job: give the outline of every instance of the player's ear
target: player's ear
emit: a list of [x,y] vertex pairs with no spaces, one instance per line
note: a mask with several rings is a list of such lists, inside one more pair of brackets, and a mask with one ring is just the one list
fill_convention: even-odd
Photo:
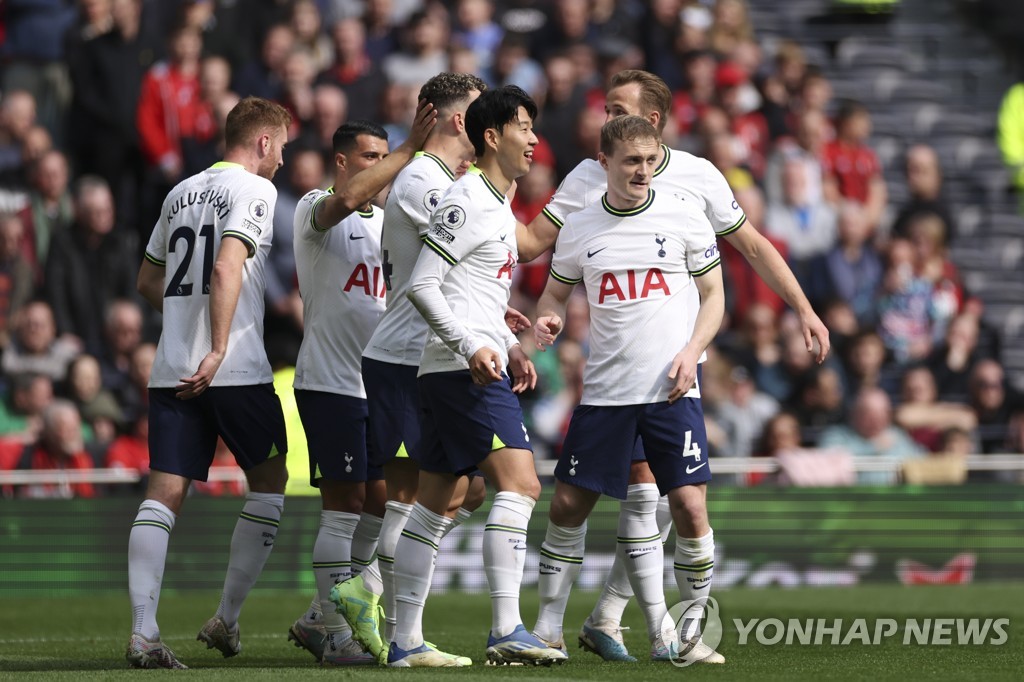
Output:
[[486,146],[495,149],[497,148],[498,140],[500,135],[498,130],[494,128],[487,128],[484,132],[484,141]]
[[336,152],[334,156],[335,164],[338,169],[346,170],[347,165],[347,159],[344,153],[340,152]]
[[608,161],[607,157],[604,152],[598,151],[598,160],[602,168],[606,170],[608,169]]
[[658,130],[661,119],[662,118],[660,112],[656,110],[654,110],[649,113],[647,117],[649,121],[656,130]]
[[[452,120],[454,125],[457,132],[461,134],[465,131],[465,114],[461,112],[455,112],[452,116]],[[439,116],[438,124],[442,123]]]

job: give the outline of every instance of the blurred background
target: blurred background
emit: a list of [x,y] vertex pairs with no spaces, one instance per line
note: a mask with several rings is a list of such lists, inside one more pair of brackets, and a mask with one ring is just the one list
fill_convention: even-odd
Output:
[[[393,147],[404,140],[422,82],[442,70],[474,72],[492,85],[519,84],[539,102],[539,147],[512,205],[519,219],[531,221],[575,164],[596,154],[607,77],[623,68],[643,68],[661,76],[675,93],[666,144],[710,159],[727,179],[749,219],[781,251],[831,333],[833,352],[820,367],[807,352],[795,317],[734,249],[723,243],[728,316],[704,366],[702,390],[715,477],[708,503],[727,564],[720,557],[715,585],[876,581],[963,581],[1014,576],[1022,564],[1020,487],[1024,465],[1024,219],[1020,216],[1024,177],[1024,5],[1009,0],[8,0],[0,4],[0,543],[0,594],[51,588],[73,574],[92,586],[121,588],[127,524],[148,474],[146,385],[161,321],[135,294],[135,274],[165,194],[177,181],[219,160],[224,117],[241,96],[256,95],[281,102],[294,116],[284,167],[275,178],[279,193],[267,280],[266,344],[289,421],[289,522],[296,534],[274,554],[264,580],[285,587],[309,582],[305,566],[316,523],[301,428],[291,394],[292,367],[303,334],[291,241],[293,209],[304,192],[331,184],[331,135],[346,119],[367,118],[384,124]],[[554,349],[535,355],[540,384],[521,399],[541,473],[549,476],[580,389],[590,324],[585,296],[570,302],[566,331]],[[168,585],[213,587],[230,522],[245,482],[226,447],[220,448],[210,482],[194,485],[194,508],[181,521],[202,538],[170,559]],[[437,571],[445,586],[482,590],[483,572],[471,567],[481,539],[472,523],[445,541],[457,549]],[[611,561],[615,506],[600,506],[584,580],[597,585]],[[517,268],[512,305],[530,316],[548,275],[543,259]],[[43,575],[26,556],[56,536],[75,549]]]

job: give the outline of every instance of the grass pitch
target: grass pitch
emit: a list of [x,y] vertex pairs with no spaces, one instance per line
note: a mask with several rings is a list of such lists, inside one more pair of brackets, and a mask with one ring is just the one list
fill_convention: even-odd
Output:
[[[444,650],[472,656],[475,666],[458,670],[320,669],[308,654],[286,641],[287,628],[308,604],[308,595],[255,591],[242,613],[242,654],[226,660],[194,639],[195,633],[216,608],[218,594],[203,592],[164,593],[159,615],[164,639],[191,670],[175,674],[195,678],[226,680],[288,680],[416,677],[421,680],[457,679],[464,681],[511,679],[642,681],[683,675],[689,680],[885,680],[1024,680],[1024,584],[990,584],[952,587],[905,587],[893,586],[807,589],[728,590],[717,593],[725,635],[719,650],[728,658],[725,666],[695,666],[683,669],[646,661],[647,644],[639,611],[633,605],[626,612],[626,645],[642,661],[636,664],[608,664],[576,648],[575,632],[593,604],[594,594],[574,593],[566,620],[570,661],[554,668],[488,668],[483,665],[490,610],[485,595],[438,594],[428,604],[425,621],[427,637]],[[86,681],[172,674],[128,670],[123,655],[128,636],[129,610],[126,594],[46,599],[10,598],[0,601],[0,678]],[[900,632],[877,646],[854,643],[845,645],[757,644],[753,633],[742,647],[735,621],[752,619],[844,619],[844,636],[855,618],[877,619],[890,618],[900,622]],[[1001,645],[956,645],[927,645],[903,645],[903,622],[909,618],[1008,618],[1007,641]],[[522,608],[528,627],[536,614],[535,593],[527,592]]]

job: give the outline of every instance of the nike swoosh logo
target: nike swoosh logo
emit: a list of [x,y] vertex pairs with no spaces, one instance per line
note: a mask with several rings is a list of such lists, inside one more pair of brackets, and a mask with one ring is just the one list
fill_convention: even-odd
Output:
[[705,462],[697,466],[692,468],[688,465],[687,464],[686,471],[687,474],[691,474],[696,471],[705,466],[706,466],[707,462]]
[[601,247],[603,248],[592,251],[588,251],[587,255],[589,259],[590,258],[604,250],[609,247]]
[[650,550],[639,552],[630,553],[628,558],[634,559],[651,553],[657,550]]
[[507,234],[503,235],[500,235],[499,237],[501,241],[504,241],[506,239],[507,235]]
[[540,573],[542,575],[557,575],[558,572],[554,571],[545,571],[541,570]]
[[365,238],[365,235],[360,235],[358,236],[354,234],[350,234],[349,237],[350,240],[357,240]]
[[692,586],[692,589],[697,590],[699,590],[704,589],[709,587],[710,583],[709,583],[702,586]]
[[274,540],[272,539],[270,540],[265,540],[264,545],[266,547],[270,547],[274,545]]

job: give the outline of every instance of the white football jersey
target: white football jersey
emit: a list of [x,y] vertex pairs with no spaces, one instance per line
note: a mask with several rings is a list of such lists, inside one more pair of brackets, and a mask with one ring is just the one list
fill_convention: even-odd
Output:
[[384,212],[372,205],[368,212],[355,211],[333,227],[325,228],[315,223],[314,208],[334,191],[317,189],[308,193],[300,200],[294,216],[294,248],[297,272],[304,313],[304,334],[297,361],[294,388],[366,398],[360,369],[362,352],[384,311],[386,290],[381,253],[381,234]]
[[[510,333],[504,319],[511,288],[513,272],[518,260],[516,221],[507,198],[497,190],[478,168],[472,165],[465,175],[452,185],[431,217],[421,258],[432,267],[441,260],[445,270],[441,291],[456,319],[477,342],[501,354],[501,366],[506,367]],[[419,375],[468,369],[467,358],[449,348],[437,334],[431,330],[422,354]],[[417,275],[424,270],[418,262]]]
[[182,378],[192,376],[211,349],[209,298],[210,280],[222,239],[238,238],[248,247],[249,257],[243,268],[241,290],[231,326],[226,354],[211,386],[231,386],[270,383],[273,377],[263,341],[264,297],[264,270],[273,237],[272,218],[277,196],[276,188],[269,180],[248,172],[239,164],[220,162],[208,169],[182,181],[168,194],[146,249],[145,257],[154,264],[166,267],[163,307],[163,327],[152,369],[149,386],[156,388],[177,386]]
[[[626,212],[612,208],[603,196],[595,203],[569,216],[559,234],[551,267],[551,276],[565,283],[585,285],[590,308],[590,351],[584,374],[584,389],[581,404],[599,406],[646,404],[666,401],[674,384],[667,378],[674,358],[690,339],[693,327],[681,322],[693,316],[691,290],[697,290],[692,278],[707,273],[721,263],[714,231],[704,213],[688,202],[651,190],[647,202]],[[699,389],[695,387],[685,397],[700,397]]]
[[419,364],[429,329],[425,321],[406,296],[411,275],[422,246],[431,215],[439,206],[441,198],[455,180],[454,174],[437,156],[424,152],[418,152],[415,157],[395,178],[384,209],[384,229],[382,243],[388,292],[386,310],[364,351],[364,357],[387,363],[415,366]]
[[[726,236],[741,228],[746,218],[724,176],[707,160],[682,151],[672,150],[662,143],[663,158],[654,174],[650,187],[660,192],[694,204],[708,218],[717,236]],[[599,202],[607,189],[607,174],[596,159],[587,159],[578,164],[562,182],[542,213],[560,228],[570,214]],[[695,289],[691,288],[689,329],[692,334],[700,299]],[[702,354],[701,363],[706,358]]]

